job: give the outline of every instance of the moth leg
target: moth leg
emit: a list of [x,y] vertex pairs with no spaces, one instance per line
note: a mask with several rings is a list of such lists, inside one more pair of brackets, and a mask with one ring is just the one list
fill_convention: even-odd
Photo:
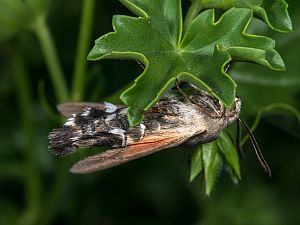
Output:
[[241,125],[240,120],[237,120],[236,125],[236,147],[238,154],[240,158],[244,158],[245,157],[244,152],[241,145],[240,140],[241,142]]

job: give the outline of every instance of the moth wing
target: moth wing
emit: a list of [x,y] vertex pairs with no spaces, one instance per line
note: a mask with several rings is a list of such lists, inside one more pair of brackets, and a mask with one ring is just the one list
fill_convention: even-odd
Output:
[[[68,103],[64,103],[57,105],[57,108],[61,115],[67,118],[71,117],[73,115],[71,114],[76,114],[82,112],[84,108],[94,108],[103,111],[105,110],[105,104],[103,103],[82,102],[81,102],[66,102]],[[119,105],[116,105],[117,108],[121,108],[123,106]]]
[[164,134],[148,136],[145,137],[141,140],[127,147],[108,150],[104,152],[87,158],[80,161],[73,165],[70,171],[73,173],[79,173],[84,174],[106,169],[112,167],[119,165],[138,158],[157,152],[164,149],[176,146],[180,144],[190,137],[189,133],[185,135],[179,132],[167,133],[169,134]]

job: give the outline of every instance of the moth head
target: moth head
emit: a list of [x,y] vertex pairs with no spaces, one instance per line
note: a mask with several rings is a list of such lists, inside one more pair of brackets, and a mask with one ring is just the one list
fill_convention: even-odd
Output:
[[177,82],[176,87],[183,101],[192,103],[198,106],[198,110],[212,118],[216,118],[225,119],[230,123],[237,119],[239,116],[241,108],[241,99],[238,97],[236,97],[232,106],[233,107],[226,107],[223,102],[219,100],[213,95],[204,90],[199,88],[193,84],[184,82],[182,83]]
[[228,120],[228,123],[232,123],[234,121],[239,118],[241,109],[241,99],[238,97],[236,97],[234,101],[233,106],[230,108],[225,108],[225,115]]
[[190,101],[194,104],[198,106],[199,111],[200,111],[210,117],[216,119],[220,119],[220,122],[224,123],[225,127],[226,126],[234,121],[239,118],[240,113],[241,109],[241,99],[238,97],[235,98],[233,103],[231,107],[226,107],[225,104],[220,101],[215,97],[207,92],[206,91],[197,89],[197,90],[193,95],[189,96]]

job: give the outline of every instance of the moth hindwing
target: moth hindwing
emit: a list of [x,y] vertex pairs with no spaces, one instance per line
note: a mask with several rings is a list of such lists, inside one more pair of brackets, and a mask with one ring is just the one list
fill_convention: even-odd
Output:
[[62,127],[52,130],[49,135],[49,149],[53,154],[61,156],[71,154],[79,148],[88,148],[94,146],[101,146],[110,148],[110,150],[89,157],[76,163],[71,169],[71,172],[78,173],[88,173],[108,168],[145,156],[164,149],[180,145],[194,145],[209,142],[217,138],[220,132],[231,123],[239,117],[241,102],[239,98],[236,98],[232,108],[228,109],[220,102],[215,98],[206,92],[195,88],[193,93],[186,97],[174,92],[170,92],[165,96],[146,113],[143,122],[134,127],[130,127],[127,120],[127,108],[124,106],[117,106],[110,103],[66,103],[58,106],[59,111],[68,118],[66,122]]

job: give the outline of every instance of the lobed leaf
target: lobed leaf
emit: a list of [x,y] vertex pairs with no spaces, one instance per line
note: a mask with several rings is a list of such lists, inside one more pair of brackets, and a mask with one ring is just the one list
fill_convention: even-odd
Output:
[[264,0],[261,5],[262,6],[253,6],[253,9],[256,15],[260,17],[262,19],[273,29],[280,32],[291,32],[292,30],[292,24],[288,11],[288,4],[283,0]]
[[261,19],[272,29],[281,32],[288,32],[292,31],[292,23],[288,11],[288,5],[285,0],[225,0],[227,1],[221,0],[194,0],[196,1],[200,1],[204,8],[217,8],[228,9],[233,7],[242,8],[247,8],[253,10],[254,14]]
[[128,105],[128,118],[130,125],[137,125],[143,118],[143,113],[153,106],[167,90],[174,86],[176,79],[189,82],[207,90],[229,107],[233,104],[235,96],[236,83],[224,71],[224,66],[232,60],[239,61],[248,61],[265,65],[276,70],[284,70],[284,63],[275,49],[275,41],[265,37],[246,34],[245,32],[252,18],[252,10],[234,8],[224,13],[219,20],[215,21],[214,10],[208,10],[201,13],[188,28],[183,38],[181,38],[182,31],[181,4],[180,0],[164,0],[151,2],[139,0],[122,0],[121,2],[125,5],[134,13],[139,16],[138,18],[119,15],[113,17],[114,32],[105,35],[96,40],[95,45],[88,56],[88,60],[97,60],[106,58],[123,59],[131,59],[139,61],[145,65],[143,73],[136,79],[134,84],[122,93],[121,100]]
[[[299,61],[295,54],[300,51],[299,38],[300,26],[297,24],[294,25],[294,31],[283,36],[270,31],[266,31],[266,35],[278,38],[278,49],[286,61],[287,71],[283,73],[279,73],[276,71],[270,71],[263,67],[257,65],[241,64],[236,64],[234,68],[231,72],[231,75],[238,84],[239,86],[239,94],[243,100],[243,107],[248,109],[243,111],[243,118],[253,117],[262,110],[282,104],[286,105],[290,108],[294,108],[300,112],[300,106],[299,89],[300,85],[299,66]],[[286,107],[289,110],[276,110],[277,118],[276,120],[274,116],[269,117],[264,113],[264,119],[266,119],[278,128],[296,137],[300,138],[299,126],[296,117],[296,113],[290,113],[293,112]],[[293,3],[293,11],[296,12],[300,10],[300,6],[297,1]],[[297,21],[300,19],[300,14],[294,14],[294,20]]]

